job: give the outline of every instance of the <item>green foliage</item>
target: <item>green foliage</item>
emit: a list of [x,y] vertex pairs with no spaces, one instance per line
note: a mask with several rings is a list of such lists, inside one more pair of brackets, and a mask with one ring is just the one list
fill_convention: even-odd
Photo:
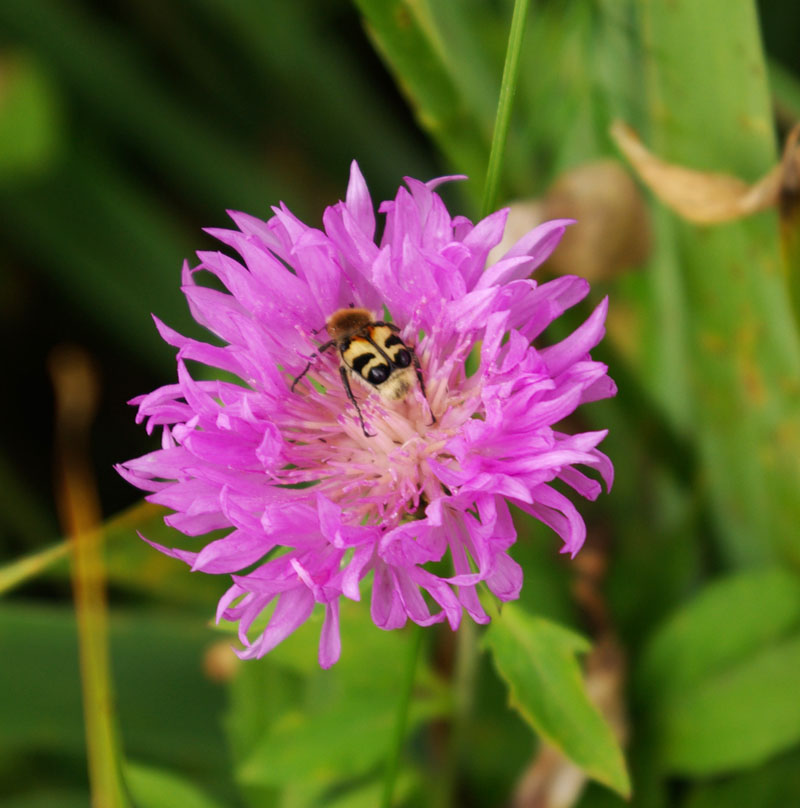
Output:
[[[212,640],[200,620],[141,614],[112,614],[111,637],[117,707],[124,730],[125,748],[136,759],[213,770],[223,763],[222,731],[213,716],[222,712],[223,693],[203,676],[203,652]],[[15,664],[0,667],[0,692],[6,694],[0,731],[0,744],[3,748],[30,749],[41,748],[75,753],[83,748],[83,736],[74,619],[68,610],[20,605],[6,605],[0,615],[0,650],[6,659],[15,659]],[[152,726],[160,726],[159,733],[152,734]],[[57,671],[51,660],[59,660]]]
[[760,764],[770,756],[800,743],[800,705],[797,698],[797,671],[800,664],[800,636],[767,648],[717,677],[711,677],[655,707],[664,709],[663,736],[665,763],[670,770],[690,774],[712,774]]
[[219,808],[220,804],[210,798],[189,781],[169,771],[134,763],[129,761],[125,768],[125,779],[135,806],[139,808],[173,808],[177,806],[184,808]]
[[[691,405],[692,427],[707,475],[710,507],[719,526],[722,553],[734,563],[747,564],[782,555],[797,560],[799,551],[797,526],[800,515],[797,415],[800,398],[796,380],[800,371],[797,330],[787,303],[774,214],[766,214],[712,229],[678,224],[674,234],[677,251],[674,271],[682,289],[682,305],[686,318],[686,344],[692,357],[685,370]],[[765,68],[754,7],[749,3],[644,2],[640,4],[648,94],[648,128],[652,144],[664,158],[707,170],[725,171],[752,181],[765,173],[777,157]]]
[[448,58],[445,41],[436,29],[429,9],[422,3],[409,3],[404,0],[356,0],[368,26],[368,31],[382,55],[397,73],[403,90],[414,109],[418,120],[451,161],[474,180],[472,186],[479,194],[486,167],[491,131],[487,124],[492,120],[477,121],[464,96],[465,89],[460,79],[460,64],[453,64]]
[[757,764],[800,741],[800,703],[797,698],[797,671],[800,664],[800,580],[790,573],[777,569],[741,574],[712,585],[687,606],[680,610],[656,633],[643,661],[639,678],[640,692],[650,707],[665,766],[678,773],[711,774]]
[[704,784],[697,788],[685,804],[685,808],[740,808],[740,806],[759,806],[759,808],[783,808],[800,802],[800,758],[797,751],[776,759],[764,766],[733,776],[722,778],[718,781]]
[[507,604],[494,619],[486,634],[486,644],[491,651],[499,673],[508,686],[511,703],[536,732],[559,749],[589,775],[626,796],[630,793],[630,784],[623,757],[612,731],[588,699],[576,655],[587,651],[591,645],[582,637],[550,621],[528,615],[513,604]]
[[[228,725],[237,760],[237,778],[247,788],[257,787],[286,788],[301,782],[308,799],[330,792],[343,794],[380,773],[388,752],[410,638],[406,632],[385,632],[375,628],[362,604],[347,603],[342,610],[342,659],[328,672],[314,667],[321,622],[311,619],[265,659],[244,664],[237,673]],[[408,730],[411,734],[424,722],[445,714],[450,703],[441,681],[425,664],[419,668]]]
[[56,157],[60,146],[61,120],[57,93],[46,70],[32,58],[18,53],[5,56],[1,65],[2,75],[0,82],[0,180],[7,182],[21,176],[36,175],[46,171]]
[[795,575],[779,568],[744,573],[723,579],[705,588],[696,598],[673,614],[667,622],[656,631],[643,657],[639,673],[642,694],[658,693],[665,695],[692,687],[706,677],[718,675],[724,670],[786,636],[800,625],[800,581]]

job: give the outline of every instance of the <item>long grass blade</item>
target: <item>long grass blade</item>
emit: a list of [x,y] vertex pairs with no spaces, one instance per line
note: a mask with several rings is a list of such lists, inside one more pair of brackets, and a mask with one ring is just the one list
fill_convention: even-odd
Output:
[[56,395],[56,432],[59,480],[59,507],[66,531],[76,538],[72,569],[75,606],[77,621],[89,773],[93,808],[125,808],[127,804],[121,778],[121,757],[115,729],[108,646],[108,633],[102,552],[102,532],[96,529],[100,522],[100,511],[93,474],[88,459],[88,430],[96,408],[97,382],[87,356],[76,348],[62,348],[51,354],[50,371]]

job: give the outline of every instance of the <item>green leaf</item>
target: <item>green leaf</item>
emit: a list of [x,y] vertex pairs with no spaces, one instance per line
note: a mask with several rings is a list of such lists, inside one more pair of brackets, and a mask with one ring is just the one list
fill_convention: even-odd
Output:
[[[243,783],[256,784],[288,785],[300,778],[325,782],[332,779],[345,778],[363,773],[386,758],[395,720],[396,705],[389,692],[386,696],[373,695],[363,699],[353,692],[352,697],[337,700],[330,708],[319,712],[299,710],[286,713],[251,751],[251,755],[239,770]],[[417,708],[411,710],[411,722],[417,724],[425,715]]]
[[719,773],[760,764],[774,754],[800,742],[800,703],[797,672],[800,668],[800,635],[792,639],[778,643],[730,669],[660,703],[658,726],[660,730],[665,765],[672,771],[697,775]]
[[[382,793],[383,783],[379,780],[366,783],[361,783],[334,797],[325,803],[326,808],[374,808],[379,805]],[[405,772],[399,776],[395,786],[393,805],[403,805],[412,791],[419,787],[418,778],[411,772]]]
[[[160,763],[190,767],[219,778],[224,759],[224,747],[219,718],[224,704],[221,688],[208,680],[203,671],[203,654],[213,637],[200,619],[180,619],[165,615],[110,612],[111,646],[117,707],[125,748],[130,754]],[[33,749],[54,753],[81,754],[85,748],[74,616],[70,609],[6,603],[0,613],[0,656],[14,663],[0,666],[0,748]]]
[[167,770],[128,761],[124,768],[125,779],[136,808],[196,808],[219,808],[219,803],[209,797],[187,779]]
[[[323,672],[317,665],[317,648],[321,623],[318,612],[263,660],[248,662],[238,674],[232,691],[234,696],[228,727],[237,762],[237,779],[248,793],[255,787],[289,789],[296,805],[310,804],[315,796],[335,786],[337,793],[348,779],[363,777],[381,765],[386,758],[396,717],[398,695],[403,673],[396,660],[406,658],[409,638],[403,631],[384,632],[371,623],[367,604],[346,601],[341,608],[342,659],[331,669]],[[444,686],[423,661],[419,665],[407,731],[409,735],[421,722],[445,713],[449,703]]]
[[462,746],[462,756],[458,763],[459,790],[469,794],[475,805],[504,805],[511,804],[515,784],[534,754],[538,740],[531,731],[528,724],[516,709],[509,705],[507,686],[497,674],[489,654],[480,654],[475,679],[475,695],[468,723],[464,728],[464,740]]
[[800,805],[800,753],[795,751],[754,770],[716,782],[704,784],[694,789],[682,808],[742,808],[742,806],[757,806],[757,808],[785,808],[789,806]]
[[263,660],[253,660],[238,666],[234,677],[229,686],[229,707],[225,725],[234,764],[239,765],[250,756],[254,747],[283,714],[298,707],[302,702],[307,678],[272,662],[269,658]]
[[623,755],[611,729],[588,699],[576,654],[585,652],[591,647],[587,641],[573,632],[547,620],[529,615],[513,604],[505,604],[500,615],[495,616],[485,636],[485,643],[491,651],[499,674],[508,686],[511,703],[535,730],[593,778],[626,796],[630,793],[630,785]]
[[395,76],[400,88],[408,98],[422,128],[426,130],[455,168],[468,174],[473,181],[470,185],[476,198],[483,185],[491,126],[481,126],[459,89],[458,68],[448,63],[445,42],[425,4],[390,0],[355,0],[365,19],[368,33]]
[[795,74],[773,59],[768,62],[769,83],[773,94],[776,106],[782,110],[787,119],[800,119],[800,81]]
[[[261,719],[245,717],[246,699],[237,700],[229,724],[234,748],[247,752],[238,769],[238,777],[245,786],[289,786],[300,779],[320,791],[349,777],[362,776],[382,762],[387,754],[396,717],[397,703],[403,672],[397,661],[406,657],[409,638],[405,632],[382,632],[371,623],[367,604],[344,602],[341,616],[342,658],[330,671],[320,671],[317,661],[317,647],[321,623],[316,614],[265,659],[246,663],[274,671],[267,677],[281,685],[258,701]],[[421,722],[444,713],[449,701],[440,683],[427,666],[420,663],[407,732],[411,733]],[[264,728],[260,738],[254,740],[259,724]],[[295,684],[286,673],[293,672]],[[244,735],[249,736],[249,743],[243,743]],[[285,672],[276,677],[275,669]]]
[[[668,287],[684,295],[689,426],[696,438],[712,511],[727,560],[740,565],[760,563],[775,557],[800,558],[797,526],[800,521],[800,464],[799,395],[800,355],[797,329],[790,309],[785,279],[780,271],[780,249],[776,216],[766,213],[719,227],[698,227],[673,219],[676,252]],[[689,167],[732,174],[750,182],[764,175],[777,160],[770,97],[754,2],[638,0],[647,102],[648,143],[660,157]],[[661,317],[651,320],[653,328],[663,328]],[[652,364],[651,373],[661,374],[661,365]]]
[[[303,146],[309,150],[307,158],[311,164],[345,166],[355,155],[374,190],[377,175],[392,187],[407,167],[413,176],[422,176],[431,169],[423,158],[424,148],[411,134],[414,125],[399,126],[392,97],[370,72],[363,70],[359,62],[360,54],[349,37],[331,36],[331,26],[339,23],[341,9],[305,3],[274,3],[266,5],[260,0],[240,0],[234,3],[221,3],[216,0],[194,0],[189,5],[193,18],[205,18],[208,25],[226,31],[238,50],[247,59],[248,77],[259,81],[252,93],[279,93],[282,122],[303,135]],[[327,122],[324,130],[317,127],[320,120]]]
[[637,679],[640,691],[648,696],[661,698],[673,693],[685,692],[688,688],[718,674],[766,647],[800,624],[800,581],[798,577],[782,569],[769,569],[732,576],[709,586],[689,604],[674,614],[654,635],[644,655]]
[[638,691],[651,707],[654,727],[665,767],[673,771],[691,774],[709,774],[730,771],[743,766],[754,765],[800,741],[800,701],[797,697],[797,672],[800,660],[800,579],[780,568],[737,575],[707,588],[699,597],[672,617],[654,637],[646,652],[637,679]]

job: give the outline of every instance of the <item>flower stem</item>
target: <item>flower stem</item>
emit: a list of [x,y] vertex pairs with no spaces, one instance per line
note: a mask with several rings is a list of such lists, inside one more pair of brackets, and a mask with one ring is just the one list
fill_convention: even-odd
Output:
[[473,707],[477,666],[477,628],[470,618],[462,619],[457,636],[455,667],[453,677],[453,714],[438,803],[441,808],[450,808],[457,804],[455,800],[459,765],[462,759]]
[[496,204],[503,160],[510,121],[513,98],[516,88],[519,70],[519,63],[526,19],[530,0],[516,0],[513,13],[500,91],[496,118],[488,165],[481,211],[481,219],[494,210]]
[[381,808],[391,808],[394,787],[399,767],[399,763],[404,743],[408,721],[408,717],[420,648],[422,643],[423,631],[418,625],[414,624],[411,631],[405,674],[398,704],[394,734],[385,770],[383,793],[381,803]]
[[[458,632],[456,660],[454,676],[454,713],[444,770],[439,793],[439,805],[443,808],[451,808],[454,804],[459,764],[462,758],[473,707],[477,669],[477,628],[471,620],[464,619]],[[515,0],[503,73],[481,209],[481,218],[486,217],[495,209],[511,115],[512,105],[518,79],[520,55],[529,5],[529,0]]]

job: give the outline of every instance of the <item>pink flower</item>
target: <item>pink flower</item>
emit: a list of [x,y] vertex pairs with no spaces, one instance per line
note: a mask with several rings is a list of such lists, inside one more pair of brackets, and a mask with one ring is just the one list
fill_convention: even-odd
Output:
[[[371,577],[371,616],[381,629],[401,628],[409,618],[423,626],[446,619],[455,630],[465,610],[477,623],[489,622],[475,591],[481,581],[502,601],[518,597],[524,574],[508,552],[516,537],[510,503],[548,524],[563,540],[562,552],[576,553],[584,542],[585,525],[571,501],[550,484],[557,478],[590,500],[600,493],[600,484],[576,469],[577,464],[594,468],[610,487],[614,469],[597,447],[606,431],[566,434],[553,428],[581,404],[615,394],[605,366],[588,355],[604,334],[605,300],[571,336],[545,349],[531,345],[551,322],[588,294],[588,282],[572,275],[540,284],[528,278],[554,249],[570,220],[547,221],[527,234],[498,261],[486,267],[488,253],[501,239],[508,211],[500,210],[474,225],[464,217],[452,218],[434,188],[451,177],[425,183],[412,179],[379,209],[386,217],[383,237],[376,245],[374,208],[358,166],[353,162],[346,200],[325,210],[323,231],[306,226],[282,204],[267,223],[243,213],[230,213],[238,229],[210,231],[242,257],[239,262],[221,252],[200,252],[197,268],[183,267],[183,288],[195,319],[226,343],[219,347],[184,337],[155,320],[162,337],[178,350],[178,382],[133,400],[148,428],[163,427],[162,448],[117,467],[126,480],[149,492],[147,499],[173,509],[166,522],[192,538],[224,527],[229,533],[196,551],[153,546],[207,573],[232,574],[232,585],[219,604],[217,618],[238,622],[243,658],[261,657],[302,624],[319,602],[325,608],[318,660],[326,668],[339,659],[339,599],[360,600],[364,579]],[[353,370],[342,373],[339,345],[320,352],[330,315],[350,307],[369,310],[371,319],[393,323],[401,346],[418,357],[423,388],[414,376],[407,395],[391,402]],[[194,380],[185,365],[187,359],[235,374],[242,382]],[[252,639],[247,634],[255,619],[276,599],[267,627]],[[201,270],[214,274],[231,294],[196,284]],[[469,376],[464,364],[474,347],[479,349],[479,367]],[[449,554],[451,575],[430,568]],[[377,363],[388,353],[361,340]]]

